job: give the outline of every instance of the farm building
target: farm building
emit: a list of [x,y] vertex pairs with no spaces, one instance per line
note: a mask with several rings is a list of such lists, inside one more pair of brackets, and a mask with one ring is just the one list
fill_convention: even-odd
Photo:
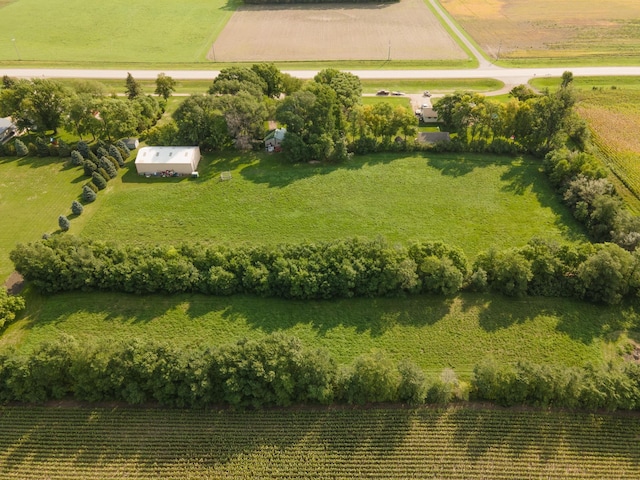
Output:
[[199,147],[168,147],[152,146],[141,148],[138,153],[135,162],[136,167],[138,174],[155,175],[164,174],[190,175],[196,171],[201,157]]
[[437,112],[434,111],[433,106],[429,103],[422,105],[419,116],[423,123],[434,123],[438,122]]
[[17,131],[17,127],[13,123],[10,117],[0,118],[0,143],[4,143],[8,141],[13,138]]
[[286,133],[286,128],[276,128],[275,130],[271,130],[264,139],[265,147],[268,151],[274,151],[275,149],[279,149],[284,138]]

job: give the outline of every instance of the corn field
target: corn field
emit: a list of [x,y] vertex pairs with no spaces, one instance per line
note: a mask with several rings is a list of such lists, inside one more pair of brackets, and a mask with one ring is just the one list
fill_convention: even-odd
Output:
[[110,408],[5,407],[0,409],[0,477],[4,479],[268,479],[460,478],[465,479],[581,478],[640,478],[640,415],[596,414],[453,407],[438,409],[406,409],[402,408],[270,410],[245,412]]

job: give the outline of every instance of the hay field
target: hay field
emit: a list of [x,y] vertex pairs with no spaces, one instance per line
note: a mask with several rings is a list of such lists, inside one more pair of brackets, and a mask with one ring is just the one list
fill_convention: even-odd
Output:
[[463,60],[468,58],[466,54],[454,41],[422,0],[404,0],[394,4],[336,5],[239,6],[209,52],[208,59],[220,62],[241,62],[327,60],[387,60],[389,56],[393,60]]
[[608,57],[640,59],[640,1],[634,0],[441,0],[441,4],[462,26],[471,37],[492,57],[501,59],[572,58],[597,58]]

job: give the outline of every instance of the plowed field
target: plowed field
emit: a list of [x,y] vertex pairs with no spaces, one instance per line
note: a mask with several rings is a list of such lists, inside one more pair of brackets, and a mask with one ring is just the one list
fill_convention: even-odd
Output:
[[208,59],[219,62],[243,62],[325,60],[453,60],[466,59],[467,55],[454,41],[422,0],[403,0],[397,3],[379,4],[255,6],[243,5],[237,9],[209,52]]

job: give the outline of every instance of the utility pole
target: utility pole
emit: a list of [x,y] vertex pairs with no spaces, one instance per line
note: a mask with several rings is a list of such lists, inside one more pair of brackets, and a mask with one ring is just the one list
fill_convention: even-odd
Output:
[[387,61],[390,61],[391,57],[390,55],[391,51],[391,42],[389,39],[388,48],[388,56]]

